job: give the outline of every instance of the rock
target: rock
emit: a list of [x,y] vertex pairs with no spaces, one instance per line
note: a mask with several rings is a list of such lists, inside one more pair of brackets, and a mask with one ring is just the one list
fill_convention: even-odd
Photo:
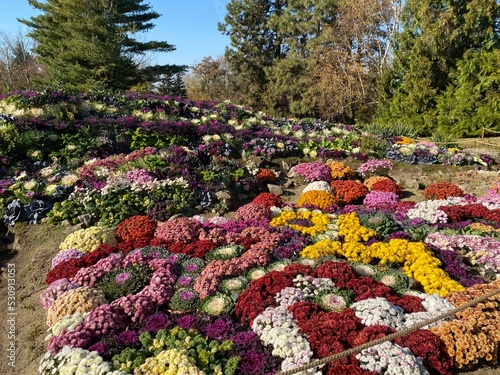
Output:
[[416,190],[420,189],[420,183],[415,179],[410,179],[408,180],[402,181],[401,185],[407,188],[411,189]]
[[171,221],[177,219],[181,217],[183,217],[183,215],[181,214],[174,214],[176,215],[171,215],[173,216],[169,217],[168,221]]
[[230,191],[226,190],[220,190],[222,191],[217,191],[215,194],[218,200],[221,201],[226,201],[231,199],[232,197]]
[[291,167],[287,162],[283,160],[282,163],[282,168],[284,172],[285,170],[286,174],[291,168]]
[[284,183],[283,187],[286,189],[291,188],[296,186],[295,182],[291,179],[289,179]]
[[87,226],[90,225],[92,219],[91,215],[87,214],[82,214],[84,215],[79,215],[78,218],[79,222]]
[[281,186],[272,184],[268,184],[267,187],[269,190],[269,192],[274,194],[278,196],[282,196],[283,194],[283,190]]
[[259,156],[252,156],[251,158],[247,159],[246,164],[247,168],[251,170],[254,169],[259,169],[264,160],[264,158]]

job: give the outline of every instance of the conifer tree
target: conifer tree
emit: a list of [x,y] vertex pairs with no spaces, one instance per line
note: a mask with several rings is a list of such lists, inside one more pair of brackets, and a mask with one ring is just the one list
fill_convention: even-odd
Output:
[[[494,83],[489,76],[493,66],[498,64],[496,51],[500,46],[500,3],[496,0],[407,0],[404,10],[402,30],[397,37],[392,68],[384,73],[381,79],[378,114],[378,120],[386,122],[404,122],[417,127],[422,135],[429,135],[440,127],[444,130],[454,132],[458,135],[477,131],[472,129],[461,129],[460,121],[465,120],[466,113],[475,113],[474,105],[483,105],[484,96],[474,93],[483,78],[491,83],[492,95],[498,84],[498,78]],[[458,98],[466,107],[460,116],[452,108]],[[491,53],[492,60],[485,59],[485,52]],[[492,125],[492,117],[485,122]],[[487,111],[495,111],[495,107],[490,107]],[[487,65],[479,67],[478,63]],[[454,117],[448,117],[452,112]],[[477,73],[484,78],[477,77]]]
[[161,16],[140,0],[47,0],[43,2],[35,0],[28,0],[29,4],[43,13],[28,19],[18,20],[31,28],[28,35],[36,41],[35,53],[46,69],[46,75],[43,83],[52,86],[60,84],[65,87],[81,90],[127,90],[133,86],[155,81],[161,74],[172,74],[185,68],[174,65],[163,65],[147,66],[139,60],[149,52],[169,52],[176,48],[165,41],[140,42],[134,38],[134,34],[151,30],[155,26],[151,21]]

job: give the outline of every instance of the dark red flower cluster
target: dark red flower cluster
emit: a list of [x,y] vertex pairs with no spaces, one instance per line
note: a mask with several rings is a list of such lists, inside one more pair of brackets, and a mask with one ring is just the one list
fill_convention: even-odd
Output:
[[197,257],[203,259],[208,252],[218,247],[218,244],[212,241],[208,240],[197,240],[188,244],[181,242],[177,241],[172,243],[167,247],[170,252],[176,253],[180,253],[188,255],[191,257]]
[[296,322],[300,325],[304,324],[307,321],[313,317],[317,314],[322,310],[316,303],[310,302],[303,301],[292,304],[288,309],[293,315]]
[[490,210],[486,207],[479,203],[475,203],[471,204],[455,206],[440,206],[439,210],[445,212],[448,217],[448,222],[459,222],[469,220],[476,220],[480,219],[489,220],[498,223],[500,222],[500,209],[496,209]]
[[449,197],[460,197],[465,195],[464,191],[456,185],[452,183],[446,182],[439,182],[428,185],[422,192],[427,199],[446,199]]
[[385,298],[393,304],[400,307],[407,313],[423,312],[426,311],[422,304],[422,299],[416,296],[408,295],[399,296],[397,295],[389,295]]
[[317,268],[316,271],[317,277],[324,278],[328,278],[333,280],[335,284],[338,288],[345,289],[346,285],[349,281],[358,277],[358,276],[350,264],[346,262],[326,261]]
[[254,198],[252,202],[254,203],[263,205],[269,208],[273,206],[279,207],[283,207],[283,202],[281,198],[277,195],[273,193],[263,192],[262,192]]
[[128,240],[121,242],[117,246],[119,250],[125,254],[128,254],[130,251],[150,245],[150,240],[146,238],[139,238],[132,240]]
[[86,267],[92,266],[100,260],[115,252],[120,250],[116,247],[110,246],[105,244],[101,244],[93,251],[80,258],[74,258],[60,263],[47,273],[46,279],[45,281],[48,285],[57,280],[63,278],[69,279],[76,275],[79,269]]
[[316,271],[310,266],[297,264],[293,264],[284,268],[284,271],[272,271],[266,275],[256,280],[252,281],[248,289],[241,293],[238,297],[235,309],[235,313],[242,323],[251,325],[254,319],[268,307],[272,307],[276,306],[275,295],[286,287],[291,287],[293,284],[293,280],[298,274],[314,276]]
[[[309,338],[309,342],[314,354],[317,358],[323,358],[345,350],[351,347],[355,346],[355,339],[361,330],[365,327],[361,322],[360,318],[356,317],[354,310],[350,309],[346,309],[341,312],[320,312],[309,319],[298,324],[300,331]],[[330,367],[339,364],[347,365],[352,364],[357,365],[358,363],[354,355],[349,356],[330,363],[326,365],[326,371]]]
[[354,341],[354,345],[357,346],[362,345],[366,343],[386,336],[396,331],[388,326],[384,325],[371,325],[373,326],[368,326],[362,329],[358,334]]
[[355,181],[351,180],[334,180],[330,183],[332,192],[336,199],[339,204],[352,204],[362,200],[369,192],[368,188],[360,182]]
[[153,220],[146,216],[141,215],[137,215],[129,218],[121,222],[117,227],[115,233],[116,238],[119,242],[124,241],[132,241],[137,239],[141,239],[145,238],[149,240],[153,238],[157,225],[156,221]]
[[386,179],[376,182],[372,185],[372,191],[389,192],[390,192],[397,194],[401,199],[403,196],[403,187],[392,180],[388,179]]
[[400,346],[409,348],[415,355],[423,359],[424,365],[430,374],[451,375],[454,364],[453,358],[449,356],[446,345],[439,337],[429,330],[421,329],[404,336],[396,338],[394,342]]
[[375,280],[370,277],[362,276],[357,277],[347,282],[345,287],[354,291],[355,295],[355,301],[360,301],[365,299],[381,297],[385,298],[390,295],[394,293],[391,288],[382,283]]
[[276,181],[277,179],[276,173],[270,169],[266,168],[259,169],[259,170],[255,176],[257,179],[263,183],[272,183]]

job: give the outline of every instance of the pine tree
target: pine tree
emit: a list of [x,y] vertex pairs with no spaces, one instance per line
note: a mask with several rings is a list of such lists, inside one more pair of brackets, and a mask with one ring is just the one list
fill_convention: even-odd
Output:
[[147,52],[167,52],[175,50],[174,46],[163,41],[140,42],[133,38],[134,33],[149,31],[154,25],[151,21],[161,16],[140,0],[47,0],[43,2],[35,0],[28,0],[29,4],[43,13],[39,15],[19,21],[30,27],[31,31],[28,35],[36,41],[35,53],[46,68],[46,76],[43,83],[52,86],[61,84],[65,87],[86,91],[99,89],[112,90],[127,90],[132,86],[155,81],[162,74],[172,74],[185,68],[173,65],[144,66],[139,59],[144,57]]
[[[457,95],[465,97],[480,99],[472,92],[464,93],[465,87],[475,87],[473,82],[469,85],[461,85],[458,80],[473,77],[463,70],[468,66],[477,71],[477,61],[485,62],[482,53],[478,59],[475,55],[488,50],[492,51],[499,48],[500,3],[496,0],[407,0],[404,10],[403,21],[403,28],[396,39],[393,66],[382,76],[377,120],[387,122],[404,122],[416,126],[422,135],[429,135],[440,126],[446,125],[449,131],[458,124],[458,119],[444,120],[447,114],[442,111],[448,111],[453,104],[444,105],[444,95],[450,100]],[[454,88],[462,87],[460,93],[453,94]],[[492,70],[485,67],[483,75]],[[481,103],[477,101],[473,105]]]
[[231,47],[227,48],[225,56],[230,65],[231,70],[239,77],[241,84],[240,88],[247,98],[245,104],[256,106],[263,106],[262,95],[267,86],[266,68],[272,66],[275,60],[283,56],[285,52],[275,30],[269,23],[270,17],[281,12],[286,1],[280,0],[232,0],[226,5],[227,13],[223,23],[219,23],[219,30],[230,37]]

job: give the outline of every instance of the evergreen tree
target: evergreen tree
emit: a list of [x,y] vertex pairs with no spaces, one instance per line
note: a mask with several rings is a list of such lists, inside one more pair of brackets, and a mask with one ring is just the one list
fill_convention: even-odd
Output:
[[[459,126],[456,119],[444,120],[453,103],[444,104],[443,100],[465,95],[474,101],[473,106],[481,104],[479,98],[471,91],[465,92],[467,86],[471,89],[476,86],[470,79],[479,62],[490,65],[484,58],[483,51],[493,51],[499,47],[500,3],[495,0],[407,0],[404,8],[403,27],[396,39],[393,66],[382,75],[379,100],[378,119],[385,122],[405,122],[417,127],[422,135],[429,135],[441,125],[456,133],[466,134],[458,129],[450,129]],[[482,74],[485,78],[487,73],[492,67],[484,66]],[[470,81],[465,86],[464,79]],[[453,92],[459,88],[461,92]]]
[[282,49],[282,44],[278,38],[277,31],[270,26],[269,20],[273,14],[279,14],[283,9],[285,0],[232,0],[226,5],[227,13],[223,23],[219,23],[219,30],[230,37],[231,47],[226,48],[225,56],[233,72],[239,77],[241,84],[240,88],[247,98],[244,104],[255,106],[263,106],[262,95],[266,88],[267,83],[266,68],[272,66],[275,60],[283,56],[287,52]]
[[146,66],[137,59],[149,52],[167,52],[175,50],[173,46],[163,41],[140,42],[133,38],[134,34],[147,31],[155,26],[150,22],[160,16],[141,0],[48,0],[44,2],[35,0],[28,0],[29,4],[43,13],[27,20],[23,19],[18,20],[32,29],[28,35],[36,41],[35,53],[46,68],[46,76],[43,83],[47,85],[61,84],[66,87],[85,91],[97,89],[127,90],[133,86],[156,81],[161,74],[172,74],[184,68],[173,65]]
[[179,72],[171,75],[163,75],[160,79],[157,86],[154,91],[162,95],[176,96],[183,97],[187,97],[187,91],[184,82],[183,77],[183,73]]

